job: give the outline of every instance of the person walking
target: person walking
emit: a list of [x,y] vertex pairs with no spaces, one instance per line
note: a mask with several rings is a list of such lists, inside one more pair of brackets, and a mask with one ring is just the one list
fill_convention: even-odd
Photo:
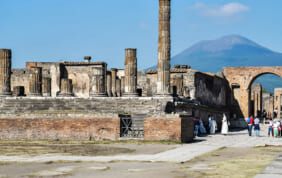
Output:
[[252,129],[254,122],[253,116],[250,116],[250,119],[249,117],[247,121],[248,127],[249,136],[253,135],[252,134]]
[[215,120],[211,117],[211,120],[209,121],[210,133],[211,134],[215,134],[216,129],[217,125]]
[[271,132],[272,136],[273,138],[273,123],[272,118],[269,119],[268,131],[268,135],[269,137]]
[[222,126],[221,133],[224,135],[228,134],[228,123],[227,118],[225,114],[224,112],[222,122]]
[[197,118],[195,118],[194,121],[194,137],[198,137],[198,135],[200,124],[200,120]]
[[274,122],[273,127],[274,137],[278,137],[278,127],[279,125],[277,121],[275,119]]
[[259,132],[260,128],[259,123],[260,122],[259,118],[255,117],[257,118],[254,120],[254,126],[255,136],[258,136],[259,138]]
[[202,119],[199,120],[200,124],[200,133],[202,134],[206,134],[207,132],[206,133],[206,128],[204,126]]

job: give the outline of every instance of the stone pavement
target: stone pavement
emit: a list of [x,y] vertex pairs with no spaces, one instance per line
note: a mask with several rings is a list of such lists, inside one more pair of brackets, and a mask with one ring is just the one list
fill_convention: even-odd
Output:
[[269,164],[266,169],[265,169],[259,174],[254,177],[257,178],[264,178],[268,177],[275,178],[281,178],[282,176],[282,154],[280,155],[275,159],[273,163]]

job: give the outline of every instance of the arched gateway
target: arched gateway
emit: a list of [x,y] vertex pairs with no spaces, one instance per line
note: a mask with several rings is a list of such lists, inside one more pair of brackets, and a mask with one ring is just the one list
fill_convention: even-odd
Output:
[[[250,89],[251,85],[256,78],[264,74],[274,74],[281,77],[282,79],[282,66],[267,66],[265,67],[229,67],[223,68],[223,73],[226,79],[229,83],[230,87],[232,90],[232,96],[233,104],[235,99],[237,104],[238,103],[242,116],[246,118],[249,117],[250,111]],[[233,112],[237,112],[239,111],[235,111]]]

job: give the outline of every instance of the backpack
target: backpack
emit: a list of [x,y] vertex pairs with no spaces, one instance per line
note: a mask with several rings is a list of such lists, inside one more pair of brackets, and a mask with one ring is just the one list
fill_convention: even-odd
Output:
[[251,122],[250,118],[248,118],[247,121],[249,124]]

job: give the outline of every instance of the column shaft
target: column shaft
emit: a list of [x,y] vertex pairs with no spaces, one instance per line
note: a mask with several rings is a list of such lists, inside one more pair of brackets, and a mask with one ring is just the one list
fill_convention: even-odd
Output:
[[136,93],[137,85],[137,64],[136,49],[131,49],[127,48],[129,49],[125,49],[125,79],[124,88],[125,92],[124,92],[123,96],[134,96],[134,97],[138,96],[137,91]]
[[111,71],[107,71],[106,74],[107,88],[107,93],[108,97],[112,97],[112,80]]
[[158,64],[157,85],[157,95],[162,95],[166,96],[171,94],[169,92],[170,90],[170,60],[171,56],[170,52],[171,48],[170,31],[170,9],[171,0],[159,0],[159,29],[158,50]]
[[91,79],[91,83],[90,96],[98,97],[102,97],[106,96],[106,70],[105,66],[96,66],[98,67],[93,67],[92,70],[93,74]]
[[112,91],[111,89],[112,92],[112,96],[114,97],[117,97],[116,86],[117,71],[117,69],[116,68],[112,68],[111,71],[112,83],[111,81],[112,85],[111,83],[112,87]]
[[11,50],[9,49],[0,49],[0,96],[7,96],[11,95]]
[[51,78],[45,77],[42,79],[42,95],[47,97],[51,96]]
[[41,89],[42,81],[42,68],[40,67],[31,67],[30,69],[31,71],[29,83],[29,94],[27,95],[32,96],[42,96],[42,87]]

